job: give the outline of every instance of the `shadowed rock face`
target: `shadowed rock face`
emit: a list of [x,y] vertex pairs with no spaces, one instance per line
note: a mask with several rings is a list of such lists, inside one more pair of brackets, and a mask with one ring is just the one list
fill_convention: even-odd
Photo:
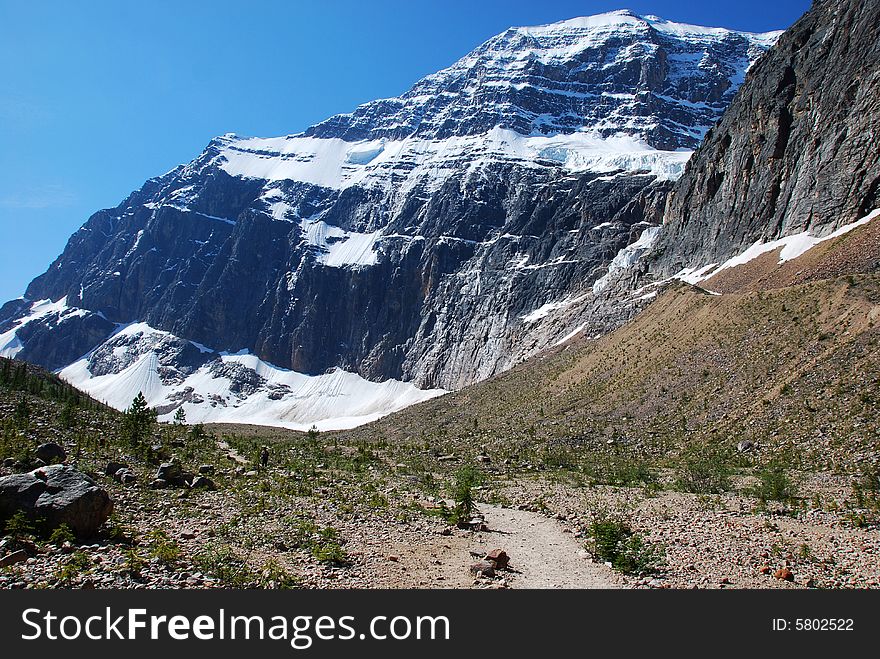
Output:
[[[775,37],[674,25],[658,19],[618,13],[535,28],[515,28],[497,36],[449,68],[425,78],[400,98],[373,102],[293,136],[267,140],[226,136],[215,139],[195,161],[149,181],[116,208],[96,212],[70,240],[63,254],[26,291],[27,300],[60,300],[89,313],[41,316],[16,330],[23,345],[16,356],[57,369],[89,353],[90,376],[117,375],[144,346],[126,353],[119,341],[98,346],[121,325],[138,321],[171,334],[150,347],[165,385],[219,357],[188,344],[189,339],[219,351],[247,350],[269,363],[313,375],[338,367],[375,381],[396,378],[424,387],[456,388],[498,372],[571,332],[573,324],[528,320],[542,306],[586,301],[586,315],[575,323],[593,332],[614,328],[638,305],[591,292],[617,254],[662,219],[665,196],[687,155],[674,150],[693,148],[730,102],[748,66],[768,48]],[[0,318],[22,319],[30,308],[14,301],[3,308]],[[241,393],[263,386],[247,373],[234,373]]]
[[741,90],[722,119],[688,163],[669,198],[664,228],[653,267],[660,275],[670,275],[685,267],[724,261],[752,243],[810,230],[820,236],[862,217],[880,205],[880,151],[877,147],[880,110],[880,4],[874,0],[821,0],[779,39],[775,47],[751,69]]

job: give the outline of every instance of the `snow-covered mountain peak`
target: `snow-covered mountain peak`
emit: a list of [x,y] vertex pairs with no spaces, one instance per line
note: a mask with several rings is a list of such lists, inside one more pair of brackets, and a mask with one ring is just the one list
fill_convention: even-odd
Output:
[[655,16],[640,17],[627,9],[535,27],[513,27],[488,40],[447,68],[422,78],[400,97],[369,102],[346,114],[337,115],[305,131],[305,136],[353,141],[382,138],[398,139],[410,136],[435,139],[483,134],[497,126],[525,135],[569,133],[597,129],[603,137],[625,132],[660,149],[693,148],[720,116],[751,64],[777,39],[779,32],[758,34],[675,23]]

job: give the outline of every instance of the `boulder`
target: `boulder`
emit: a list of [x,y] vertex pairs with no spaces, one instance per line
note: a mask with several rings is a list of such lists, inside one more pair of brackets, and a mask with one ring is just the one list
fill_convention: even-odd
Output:
[[155,479],[164,481],[169,485],[177,487],[184,487],[189,485],[194,479],[194,475],[184,471],[178,462],[172,461],[173,462],[164,463],[159,466],[156,474]]
[[62,463],[67,457],[66,451],[58,444],[54,442],[48,442],[38,446],[34,453],[37,459],[41,460],[46,464]]
[[28,559],[28,555],[26,551],[22,550],[18,550],[3,556],[0,560],[0,568],[10,566]]
[[92,536],[113,512],[113,504],[107,492],[98,486],[90,477],[74,468],[66,465],[52,465],[21,474],[17,474],[0,478],[0,519],[7,519],[19,512],[23,512],[30,518],[44,524],[50,530],[65,524],[80,537]]
[[157,479],[152,480],[149,485],[150,489],[164,489],[168,487],[168,482],[163,479]]
[[215,483],[210,479],[204,476],[196,476],[192,481],[190,487],[193,489],[197,489],[201,488],[213,490],[216,489]]
[[128,469],[128,465],[122,462],[110,461],[106,466],[104,471],[105,475],[113,477],[121,470]]
[[199,475],[208,476],[215,474],[215,469],[214,465],[207,464],[199,466],[198,471]]

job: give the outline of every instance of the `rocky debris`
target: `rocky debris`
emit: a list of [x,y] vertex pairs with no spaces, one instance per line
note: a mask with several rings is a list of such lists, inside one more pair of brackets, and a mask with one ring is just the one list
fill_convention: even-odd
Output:
[[150,489],[164,489],[169,487],[169,483],[163,479],[157,479],[152,480],[149,485]]
[[211,490],[216,489],[216,484],[209,478],[205,476],[196,476],[192,481],[190,485],[191,489],[209,489]]
[[47,464],[51,464],[62,463],[67,457],[66,451],[58,443],[52,442],[47,442],[40,445],[36,448],[34,453],[37,458]]
[[7,519],[19,511],[53,529],[65,524],[77,535],[83,537],[93,535],[112,513],[113,504],[106,490],[99,488],[91,478],[72,467],[63,465],[52,465],[22,474],[17,474],[0,478],[0,518]]
[[13,468],[16,462],[15,458],[7,458],[3,460],[2,465],[5,468],[9,469]]
[[198,469],[198,474],[205,476],[209,476],[214,475],[215,471],[214,465],[207,464],[205,465],[200,465]]
[[738,443],[736,448],[739,453],[745,453],[751,451],[756,447],[753,441],[747,440],[743,440]]

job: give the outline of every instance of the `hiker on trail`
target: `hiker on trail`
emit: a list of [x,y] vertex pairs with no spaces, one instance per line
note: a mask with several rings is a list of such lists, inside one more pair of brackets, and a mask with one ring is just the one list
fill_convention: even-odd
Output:
[[268,464],[269,454],[268,447],[264,445],[261,450],[259,459],[260,461],[260,465],[262,468],[266,468]]

